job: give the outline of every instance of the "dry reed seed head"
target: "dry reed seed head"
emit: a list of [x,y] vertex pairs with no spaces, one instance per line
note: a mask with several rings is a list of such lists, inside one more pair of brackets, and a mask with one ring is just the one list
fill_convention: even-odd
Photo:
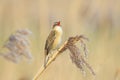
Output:
[[32,59],[32,56],[30,50],[26,49],[25,49],[22,54],[24,54],[22,55],[29,59]]
[[32,59],[32,55],[29,48],[30,48],[30,44],[29,41],[28,36],[25,36],[31,33],[29,32],[31,31],[25,30],[22,29],[22,30],[15,31],[17,32],[13,34],[9,37],[7,42],[5,43],[4,48],[6,48],[10,51],[9,52],[5,52],[5,56],[4,56],[7,60],[11,60],[12,62],[16,62],[14,61],[18,62],[19,59],[20,61],[21,56],[24,56],[28,59]]
[[78,41],[82,40],[83,39],[87,40],[89,39],[82,35],[78,36],[78,35],[74,37],[70,37],[68,40],[68,43],[74,44]]
[[33,33],[29,30],[27,29],[20,29],[15,32],[18,33],[19,33],[23,35],[28,35]]
[[3,54],[2,53],[2,58],[3,56],[6,60],[11,61],[15,63],[18,63],[20,61],[20,57],[15,57],[18,55],[13,55],[17,53],[10,52],[9,53]]
[[83,65],[83,63],[80,57],[78,56],[80,56],[80,52],[78,47],[75,45],[71,45],[73,46],[68,46],[68,50],[69,49],[71,53],[70,52],[70,57],[72,61],[81,71],[83,75],[85,75],[85,71]]
[[14,51],[18,48],[14,45],[16,44],[13,42],[8,41],[8,43],[7,41],[3,47],[5,47],[11,51]]
[[75,56],[76,57],[78,57],[80,55],[80,51],[78,47],[75,46],[77,45],[72,44],[74,45],[69,45],[68,48],[70,50],[71,54]]
[[84,64],[89,70],[91,74],[95,76],[96,74],[93,69],[88,63],[89,62],[85,61],[84,57],[81,57],[81,59]]
[[80,60],[76,58],[75,57],[70,55],[70,57],[72,61],[76,66],[76,67],[80,69],[81,72],[85,77],[86,73],[86,72],[84,68],[85,68],[83,64],[82,60]]
[[9,38],[10,39],[8,40],[13,42],[17,40],[17,37],[16,36],[12,34]]
[[88,58],[88,49],[85,42],[82,40],[80,40],[81,46],[81,47],[83,50],[83,54],[85,58]]
[[86,73],[84,67],[85,69],[85,65],[90,71],[90,74],[91,72],[94,76],[95,74],[95,73],[91,66],[87,63],[88,62],[84,60],[84,58],[80,53],[79,48],[76,47],[78,46],[72,45],[74,46],[69,46],[68,48],[70,51],[71,52],[70,57],[73,63],[75,63],[75,64],[81,71],[84,76],[85,74]]
[[[81,35],[80,36],[70,37],[68,40],[67,47],[71,53],[70,52],[70,57],[73,63],[75,63],[75,64],[81,71],[84,76],[86,72],[85,71],[85,66],[89,69],[93,76],[94,74],[95,76],[95,73],[91,66],[87,63],[87,60],[86,62],[84,58],[87,56],[87,49],[86,45],[83,41],[85,39],[85,40],[88,39],[87,40],[89,39],[85,37]],[[85,57],[83,57],[80,51],[80,49],[74,44],[78,41],[81,41],[82,46],[83,44],[83,49]],[[82,39],[83,39],[83,40],[82,40]]]
[[79,39],[83,39],[89,41],[89,38],[85,37],[84,35],[80,35],[79,38]]
[[68,43],[72,44],[76,43],[78,39],[77,40],[77,36],[75,37],[71,37],[68,39]]
[[20,45],[25,46],[26,46],[26,47],[30,45],[30,42],[28,38],[26,38],[28,37],[20,34],[18,34],[16,35],[17,39],[17,43],[19,44],[20,42]]

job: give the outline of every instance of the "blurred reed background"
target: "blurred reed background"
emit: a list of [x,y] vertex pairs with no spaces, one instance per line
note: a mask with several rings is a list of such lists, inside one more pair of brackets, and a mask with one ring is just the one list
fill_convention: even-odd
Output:
[[[0,57],[0,80],[31,80],[36,73],[37,71],[43,63],[44,55],[44,46],[47,35],[48,37],[48,32],[49,32],[54,21],[58,21],[60,20],[62,25],[63,31],[64,29],[63,42],[69,37],[82,34],[86,35],[90,40],[89,44],[88,42],[89,54],[88,62],[92,66],[96,73],[96,75],[95,80],[120,80],[120,1],[118,0],[0,0],[0,48],[8,38],[10,35],[12,33],[19,29],[23,28],[27,28],[31,30],[34,34],[30,37],[31,43],[31,48],[32,54],[34,58],[32,62],[30,62],[25,59],[19,63],[15,64]],[[94,77],[87,71],[88,72],[85,78],[80,71],[71,61],[69,55],[69,51],[66,51],[55,60],[40,77],[41,79],[39,80],[93,80]]]

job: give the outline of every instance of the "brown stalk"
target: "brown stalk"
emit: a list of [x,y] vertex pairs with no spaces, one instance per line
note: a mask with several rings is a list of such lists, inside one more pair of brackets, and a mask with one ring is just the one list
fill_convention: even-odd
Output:
[[45,69],[44,64],[41,66],[38,72],[34,77],[33,80],[38,80],[38,79],[40,76],[49,65],[53,62],[62,51],[65,50],[65,45],[67,44],[67,40],[59,49],[58,51],[54,53],[54,54],[49,60],[46,65],[46,67]]

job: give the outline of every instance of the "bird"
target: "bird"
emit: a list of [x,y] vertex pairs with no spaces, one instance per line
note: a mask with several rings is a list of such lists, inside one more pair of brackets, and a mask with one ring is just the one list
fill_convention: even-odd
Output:
[[46,52],[44,52],[45,54],[44,63],[44,67],[46,67],[46,63],[48,62],[49,58],[49,54],[51,54],[51,50],[52,51],[58,48],[61,42],[62,38],[63,31],[61,25],[60,26],[60,21],[56,22],[55,21],[52,27],[52,29],[48,36],[46,40],[44,51]]

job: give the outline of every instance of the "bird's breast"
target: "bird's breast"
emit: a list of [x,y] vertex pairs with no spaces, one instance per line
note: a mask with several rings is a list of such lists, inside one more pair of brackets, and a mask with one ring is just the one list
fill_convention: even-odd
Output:
[[62,34],[62,29],[58,28],[57,28],[56,32],[56,36],[54,41],[53,46],[54,49],[58,47],[58,46],[61,42]]

